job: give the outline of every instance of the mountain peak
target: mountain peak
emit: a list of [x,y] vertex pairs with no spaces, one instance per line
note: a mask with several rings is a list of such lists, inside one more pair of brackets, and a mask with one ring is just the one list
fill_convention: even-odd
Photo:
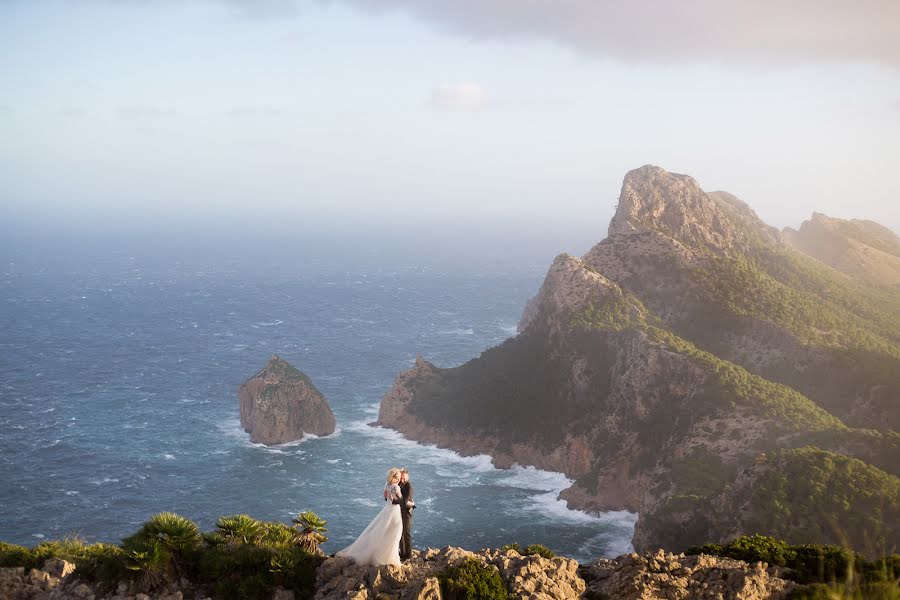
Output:
[[734,196],[725,192],[705,193],[693,178],[687,175],[672,173],[654,165],[646,165],[626,173],[621,191],[616,213],[609,226],[610,236],[638,231],[654,230],[676,239],[690,247],[725,254],[747,250],[754,242],[776,243],[779,239],[778,231],[764,224],[747,205]]

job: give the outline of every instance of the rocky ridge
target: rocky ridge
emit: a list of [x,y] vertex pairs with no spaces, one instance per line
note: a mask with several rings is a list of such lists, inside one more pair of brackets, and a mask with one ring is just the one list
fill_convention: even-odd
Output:
[[250,434],[252,442],[273,445],[299,440],[306,434],[321,436],[329,435],[335,431],[335,419],[328,402],[307,376],[276,355],[273,355],[264,368],[241,384],[238,391],[240,406],[240,420],[242,428]]
[[799,230],[788,228],[783,229],[783,239],[794,248],[849,276],[866,283],[889,286],[900,286],[900,238],[889,229],[871,221],[861,220],[842,220],[814,212],[809,220],[803,222]]
[[[627,554],[614,559],[600,559],[583,566],[566,557],[523,556],[514,551],[486,550],[475,552],[453,547],[415,551],[410,563],[399,566],[360,566],[345,558],[327,558],[317,569],[315,600],[438,600],[442,597],[437,576],[448,568],[473,560],[496,570],[515,600],[574,600],[582,598],[659,599],[685,599],[781,600],[797,585],[783,578],[778,568],[706,555],[685,556],[665,553]],[[121,581],[116,590],[106,591],[79,580],[72,564],[52,558],[43,567],[26,574],[22,568],[0,568],[0,597],[11,600],[182,600],[186,598],[207,599],[202,591],[193,589],[187,581],[152,594],[136,592],[130,584]],[[293,592],[278,588],[271,600],[294,600]]]
[[[649,166],[627,173],[609,236],[581,258],[561,254],[553,263],[538,294],[527,304],[516,336],[459,367],[441,370],[418,356],[415,368],[400,375],[382,402],[377,424],[402,431],[409,438],[445,446],[465,454],[488,453],[499,467],[520,463],[563,472],[577,482],[562,495],[571,505],[590,510],[628,509],[640,513],[633,543],[640,551],[658,547],[676,549],[707,540],[724,541],[739,533],[764,533],[789,540],[846,543],[844,535],[826,522],[855,523],[852,512],[825,505],[804,506],[815,514],[802,532],[792,523],[751,521],[757,532],[743,516],[755,513],[747,499],[728,495],[734,481],[752,481],[760,454],[786,448],[810,448],[801,461],[794,455],[772,464],[783,470],[802,464],[816,467],[836,489],[858,489],[849,476],[879,482],[875,495],[887,507],[899,506],[900,442],[900,298],[861,285],[793,250],[743,202],[726,192],[705,193],[691,178]],[[849,541],[862,552],[873,551],[865,537],[900,544],[900,519],[886,516],[879,531],[853,526]],[[829,473],[835,454],[861,461],[848,476]],[[741,510],[714,510],[727,504]]]

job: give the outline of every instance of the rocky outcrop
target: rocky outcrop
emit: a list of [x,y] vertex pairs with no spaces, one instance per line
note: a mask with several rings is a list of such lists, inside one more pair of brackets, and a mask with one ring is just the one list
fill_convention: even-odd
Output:
[[[566,557],[524,556],[513,550],[484,550],[473,552],[454,547],[414,551],[410,562],[397,566],[386,565],[378,567],[358,565],[348,558],[329,558],[323,561],[316,573],[315,600],[373,600],[387,598],[398,600],[440,600],[442,596],[438,576],[448,569],[471,559],[497,571],[508,591],[510,600],[569,600],[605,598],[640,599],[694,599],[779,600],[796,587],[795,583],[782,579],[777,568],[770,568],[764,563],[750,564],[730,559],[703,555],[690,556],[663,553],[629,554],[613,559],[600,559],[583,566]],[[152,594],[136,592],[132,584],[123,581],[113,590],[79,580],[72,564],[52,558],[41,570],[33,569],[27,574],[21,568],[0,568],[0,598],[7,600],[181,600],[185,598],[210,599],[204,590],[194,588],[187,579]],[[278,588],[271,595],[272,600],[295,600],[294,592]]]
[[577,575],[578,563],[571,559],[560,557],[548,559],[537,556],[522,556],[512,550],[504,552],[485,550],[476,553],[454,547],[414,551],[411,561],[405,565],[375,567],[358,565],[348,558],[330,558],[318,568],[316,600],[395,598],[403,600],[437,600],[441,598],[438,576],[449,567],[458,566],[468,560],[475,560],[497,570],[511,594],[510,598],[540,600],[565,600],[578,598],[585,589],[584,581]]
[[335,418],[327,401],[308,377],[275,354],[260,372],[248,379],[239,387],[240,415],[241,426],[249,433],[253,442],[272,445],[295,441],[303,438],[305,433],[320,436],[330,435],[335,429]]
[[803,222],[799,230],[785,228],[783,234],[785,241],[794,248],[857,280],[875,285],[894,286],[900,285],[900,239],[890,230],[872,221],[836,219],[815,211],[809,220]]
[[653,554],[629,554],[613,559],[598,559],[580,571],[588,582],[586,598],[614,598],[622,600],[673,600],[713,598],[725,600],[754,600],[786,598],[798,585],[780,577],[780,570],[760,562],[751,564],[726,558],[706,555],[676,555],[660,550]]
[[764,533],[784,538],[796,525],[784,522],[751,532],[736,516],[713,510],[709,503],[763,452],[811,444],[871,463],[896,480],[900,472],[895,430],[900,422],[900,297],[860,286],[792,249],[743,202],[726,192],[705,193],[692,178],[647,165],[627,173],[608,237],[580,258],[564,254],[555,258],[539,291],[523,312],[518,335],[458,367],[443,370],[418,357],[415,368],[400,375],[383,399],[377,424],[403,432],[408,438],[448,447],[464,454],[489,453],[497,466],[529,465],[565,473],[576,482],[560,496],[572,506],[588,510],[626,509],[639,512],[633,543],[639,551],[662,547],[677,550],[739,533]]
[[178,585],[172,584],[151,594],[140,591],[131,583],[122,580],[113,590],[79,579],[74,564],[58,558],[51,558],[46,561],[41,569],[31,569],[27,574],[23,567],[9,568],[0,568],[0,597],[4,600],[182,600],[186,598],[195,598],[199,600],[211,600],[208,596],[195,590],[189,581],[183,579]]

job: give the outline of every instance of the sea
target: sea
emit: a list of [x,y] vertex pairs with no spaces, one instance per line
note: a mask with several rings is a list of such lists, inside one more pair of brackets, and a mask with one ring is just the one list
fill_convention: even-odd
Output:
[[[636,515],[625,511],[593,514],[571,509],[556,496],[572,483],[562,474],[527,467],[495,468],[488,456],[463,457],[453,451],[410,441],[395,431],[374,427],[380,403],[398,373],[413,366],[417,352],[440,367],[458,366],[513,335],[525,302],[537,292],[555,253],[536,249],[525,255],[471,246],[430,251],[424,242],[411,247],[376,239],[274,240],[268,239],[168,241],[120,238],[6,241],[0,249],[0,541],[31,546],[46,540],[77,536],[90,541],[119,542],[157,512],[172,511],[195,521],[205,531],[213,529],[218,516],[245,513],[259,519],[288,522],[301,511],[311,510],[327,520],[327,553],[349,545],[383,506],[381,493],[387,469],[399,465],[409,468],[417,502],[412,528],[413,547],[461,546],[470,549],[536,542],[581,561],[629,552]],[[276,353],[308,375],[327,398],[338,422],[335,434],[271,447],[252,443],[239,424],[237,388]]]

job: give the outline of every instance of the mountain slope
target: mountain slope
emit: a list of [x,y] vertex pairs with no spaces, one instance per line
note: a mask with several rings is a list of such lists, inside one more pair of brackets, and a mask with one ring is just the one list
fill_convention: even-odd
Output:
[[[900,303],[895,295],[860,284],[785,247],[778,234],[740,201],[725,193],[705,194],[691,178],[645,166],[627,174],[609,236],[581,259],[563,254],[554,261],[539,292],[525,310],[518,335],[456,369],[439,369],[419,358],[414,369],[400,375],[381,405],[378,424],[400,430],[413,439],[437,443],[465,453],[489,453],[500,466],[517,462],[565,472],[577,482],[562,494],[573,505],[594,510],[626,508],[641,513],[633,541],[639,550],[660,546],[676,549],[729,535],[742,527],[741,512],[715,511],[711,507],[764,452],[808,446],[860,460],[900,483],[900,437],[896,433],[900,364]],[[791,525],[778,522],[772,531],[743,531],[787,535]],[[870,539],[895,540],[882,526]],[[884,429],[859,429],[860,424]]]
[[900,286],[900,239],[890,230],[872,221],[858,220],[843,220],[829,217],[820,213],[813,213],[812,218],[804,222],[798,231],[787,227],[783,233],[784,238],[792,247],[853,278],[868,284],[890,286]]

